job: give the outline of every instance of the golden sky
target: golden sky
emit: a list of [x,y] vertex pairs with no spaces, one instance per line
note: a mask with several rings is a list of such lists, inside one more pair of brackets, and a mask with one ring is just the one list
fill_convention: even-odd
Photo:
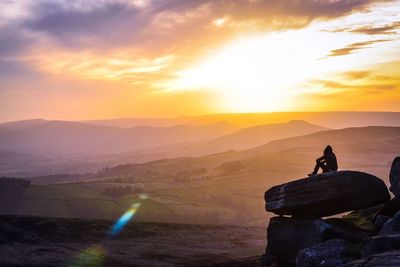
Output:
[[400,1],[368,0],[140,0],[22,0],[16,1],[0,0],[0,121],[39,118],[76,120],[121,117],[171,117],[212,113],[283,111],[400,111]]

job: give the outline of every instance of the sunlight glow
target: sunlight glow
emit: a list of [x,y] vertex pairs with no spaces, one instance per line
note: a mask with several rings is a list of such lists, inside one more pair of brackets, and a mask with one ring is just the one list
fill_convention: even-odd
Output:
[[193,68],[177,72],[178,79],[171,83],[169,89],[174,90],[183,90],[201,88],[210,88],[218,91],[222,101],[227,100],[224,109],[238,111],[270,111],[288,109],[291,105],[291,98],[295,93],[293,86],[315,74],[317,60],[324,55],[323,51],[312,46],[310,41],[306,41],[307,45],[299,45],[303,40],[295,40],[297,34],[288,33],[284,34],[269,34],[265,36],[246,38],[235,42],[212,54]]
[[[175,73],[177,78],[164,85],[169,91],[190,90],[210,90],[218,93],[221,108],[229,112],[251,112],[291,110],[296,108],[297,95],[307,92],[314,92],[316,88],[310,88],[307,84],[310,80],[327,78],[332,74],[356,68],[360,62],[367,64],[375,63],[373,58],[382,58],[373,47],[391,44],[381,43],[368,45],[368,50],[361,53],[354,53],[344,56],[333,57],[329,56],[331,51],[358,42],[372,41],[380,37],[372,38],[368,36],[345,33],[338,33],[334,35],[323,30],[327,23],[316,23],[307,28],[255,35],[251,36],[246,36],[231,42],[227,45],[210,53],[204,59],[188,68]],[[323,88],[318,88],[318,92],[325,93]],[[219,19],[216,23],[223,23]],[[369,57],[364,57],[367,52]],[[337,38],[340,34],[341,38]]]

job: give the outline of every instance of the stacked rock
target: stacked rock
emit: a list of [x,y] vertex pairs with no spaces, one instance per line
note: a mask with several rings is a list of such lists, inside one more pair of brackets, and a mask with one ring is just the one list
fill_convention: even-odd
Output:
[[[321,266],[328,267],[345,266],[349,267],[400,266],[400,201],[396,200],[400,198],[400,156],[393,161],[390,173],[391,190],[396,197],[390,201],[390,195],[384,182],[377,177],[366,173],[354,171],[345,171],[331,172],[297,180],[270,188],[265,194],[266,210],[279,215],[270,219],[267,231],[267,244],[266,252],[263,256],[263,265],[278,267],[314,267]],[[372,229],[363,229],[348,220],[340,218],[333,218],[323,219],[322,217],[335,215],[355,210],[362,215],[368,214],[373,222]],[[391,265],[381,264],[387,260]]]

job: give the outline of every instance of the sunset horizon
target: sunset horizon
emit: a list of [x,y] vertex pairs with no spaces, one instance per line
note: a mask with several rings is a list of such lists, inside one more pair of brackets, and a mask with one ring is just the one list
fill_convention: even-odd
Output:
[[2,84],[0,92],[0,122],[39,118],[69,120],[91,120],[96,119],[142,117],[146,118],[191,116],[226,113],[348,111],[381,111],[400,112],[400,48],[399,1],[272,1],[244,0],[233,3],[221,1],[178,1],[134,0],[76,1],[72,3],[61,0],[57,1],[0,1],[0,80]]

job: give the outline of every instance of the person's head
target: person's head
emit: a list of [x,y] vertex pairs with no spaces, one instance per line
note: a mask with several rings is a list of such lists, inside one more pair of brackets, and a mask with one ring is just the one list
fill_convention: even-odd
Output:
[[324,155],[331,154],[333,151],[331,146],[329,145],[328,144],[324,150]]

